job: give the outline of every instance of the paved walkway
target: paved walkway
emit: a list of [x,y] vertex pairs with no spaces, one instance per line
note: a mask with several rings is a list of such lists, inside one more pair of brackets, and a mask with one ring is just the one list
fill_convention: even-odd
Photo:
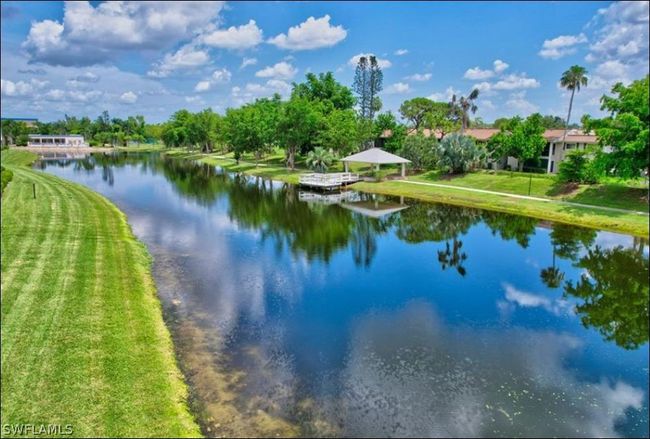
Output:
[[531,196],[513,194],[458,186],[422,182],[407,180],[394,180],[403,183],[427,186],[444,188],[449,189],[464,190],[469,192],[480,193],[503,196],[512,198],[521,199],[559,204],[575,207],[598,209],[612,212],[630,214],[630,213],[648,216],[649,212],[644,212],[631,210],[578,203]]

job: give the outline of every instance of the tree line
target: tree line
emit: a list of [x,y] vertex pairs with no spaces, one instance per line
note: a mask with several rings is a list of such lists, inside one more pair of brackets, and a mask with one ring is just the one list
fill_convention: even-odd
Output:
[[38,121],[32,124],[18,120],[2,119],[2,144],[23,146],[27,144],[29,134],[57,135],[72,134],[82,135],[91,146],[126,146],[132,143],[154,143],[160,138],[161,127],[157,125],[147,124],[143,115],[130,116],[125,119],[111,118],[108,111],[103,111],[95,120],[85,117],[78,118],[73,116],[65,115],[64,119],[52,122],[44,122]]
[[[479,89],[472,90],[465,96],[453,95],[448,102],[437,102],[421,96],[404,101],[399,108],[400,121],[391,111],[381,112],[382,104],[379,94],[383,88],[383,75],[376,57],[359,58],[352,87],[340,84],[331,72],[306,75],[304,82],[293,84],[289,98],[284,100],[277,94],[269,98],[261,98],[236,108],[228,108],[223,116],[209,109],[194,113],[184,109],[175,112],[167,122],[160,124],[147,124],[142,116],[132,116],[125,119],[113,118],[105,111],[96,119],[69,117],[50,123],[38,123],[30,129],[22,122],[2,120],[2,144],[25,144],[27,133],[84,135],[91,145],[124,145],[135,143],[162,141],[166,146],[196,148],[204,152],[217,150],[233,152],[237,161],[245,154],[252,154],[257,160],[277,148],[284,149],[287,167],[294,169],[297,156],[310,156],[310,161],[323,170],[332,157],[341,156],[377,145],[412,160],[414,168],[424,170],[438,168],[451,172],[466,172],[509,157],[517,158],[521,169],[525,163],[538,165],[546,143],[544,129],[564,129],[564,139],[569,128],[580,126],[570,121],[574,98],[581,88],[588,85],[587,71],[581,66],[572,66],[561,76],[560,85],[571,92],[567,118],[536,113],[527,117],[499,118],[491,125],[473,117],[479,106]],[[609,114],[600,120],[584,116],[581,123],[586,131],[595,131],[600,144],[588,151],[572,151],[560,167],[560,178],[566,181],[593,182],[605,175],[637,177],[644,171],[648,172],[648,76],[627,86],[619,83],[612,88],[612,96],[603,96],[601,109]],[[498,133],[487,141],[478,142],[464,133],[474,127],[499,129]]]

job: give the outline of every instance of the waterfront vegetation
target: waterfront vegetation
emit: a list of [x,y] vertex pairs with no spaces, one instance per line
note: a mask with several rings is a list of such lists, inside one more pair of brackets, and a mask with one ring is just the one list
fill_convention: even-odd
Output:
[[[409,175],[407,181],[436,184],[436,186],[417,185],[389,178],[399,174],[398,168],[387,166],[380,171],[378,182],[356,182],[351,188],[366,192],[409,197],[429,201],[494,210],[589,227],[621,232],[648,237],[648,215],[643,214],[648,208],[647,190],[641,181],[632,182],[619,179],[609,179],[606,183],[595,185],[562,184],[552,175],[511,172],[484,171],[452,176],[436,171]],[[296,170],[287,169],[283,163],[283,151],[274,151],[256,162],[253,155],[244,155],[237,162],[231,154],[204,154],[178,148],[165,154],[178,159],[198,160],[228,170],[297,184],[299,174],[308,170],[304,160],[299,160]],[[528,196],[529,186],[531,191],[529,196],[596,206],[591,207],[507,197],[506,194],[523,195]],[[371,167],[361,164],[351,164],[351,171],[366,175],[375,174]],[[470,192],[461,188],[479,189],[500,192],[505,195]],[[341,172],[343,168],[341,163],[335,163],[328,171]],[[630,211],[609,211],[597,207],[621,209]]]
[[36,423],[71,425],[75,436],[89,437],[102,436],[146,437],[153,436],[198,436],[200,432],[186,404],[187,390],[177,366],[169,333],[163,321],[160,305],[150,271],[151,260],[146,248],[134,238],[124,215],[109,201],[90,189],[26,167],[37,157],[29,152],[12,149],[2,151],[2,165],[13,173],[13,178],[2,197],[2,419],[5,424]]

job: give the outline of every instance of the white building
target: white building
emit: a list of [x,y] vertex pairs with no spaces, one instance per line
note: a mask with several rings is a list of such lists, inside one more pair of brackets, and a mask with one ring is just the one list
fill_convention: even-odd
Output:
[[565,139],[563,133],[559,136],[551,138],[547,138],[547,144],[542,154],[541,158],[542,164],[546,164],[547,173],[557,173],[559,165],[570,151],[577,149],[583,150],[598,143],[597,137],[592,133],[585,133],[580,130],[569,130]]
[[28,136],[28,147],[59,147],[64,148],[85,147],[89,146],[82,135],[50,135],[32,134]]

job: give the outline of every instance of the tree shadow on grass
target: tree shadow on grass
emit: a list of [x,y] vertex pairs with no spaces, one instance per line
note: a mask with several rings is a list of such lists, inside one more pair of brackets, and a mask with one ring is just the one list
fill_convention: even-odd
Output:
[[570,201],[578,203],[595,205],[633,210],[638,211],[648,211],[648,193],[647,189],[641,188],[634,188],[621,185],[610,185],[595,185],[588,188],[572,197]]
[[573,193],[579,189],[579,183],[563,183],[556,181],[549,189],[544,195],[552,197],[561,196],[565,196],[569,195]]

